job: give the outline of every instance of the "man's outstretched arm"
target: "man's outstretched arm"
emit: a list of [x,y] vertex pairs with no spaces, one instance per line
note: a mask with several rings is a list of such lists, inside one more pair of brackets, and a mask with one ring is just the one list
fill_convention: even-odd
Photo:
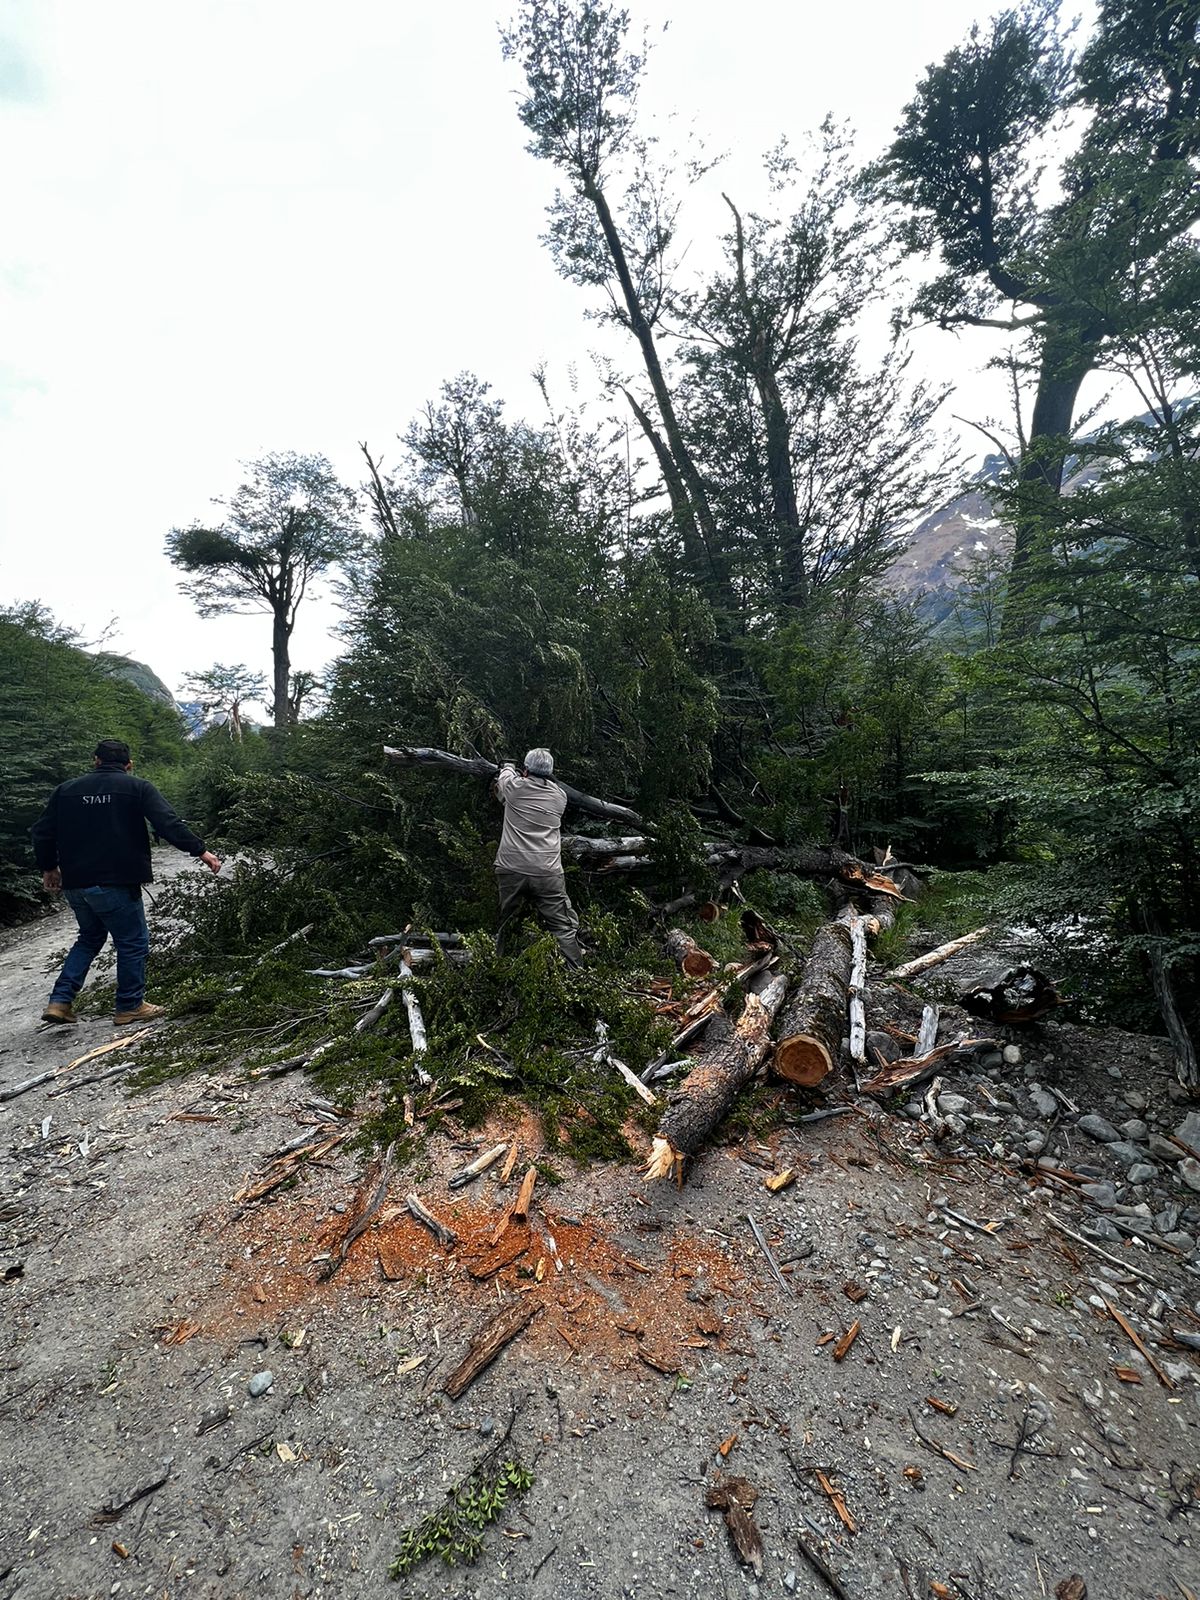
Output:
[[203,840],[187,826],[157,789],[147,780],[142,780],[142,802],[143,814],[150,823],[156,834],[177,848],[200,859],[215,873],[220,870],[221,862],[217,856],[207,850]]

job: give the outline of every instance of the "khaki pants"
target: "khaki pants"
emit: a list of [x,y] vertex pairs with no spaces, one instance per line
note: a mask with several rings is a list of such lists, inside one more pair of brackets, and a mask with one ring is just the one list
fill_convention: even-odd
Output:
[[498,953],[503,951],[505,941],[522,912],[527,898],[547,929],[553,935],[566,960],[575,965],[582,961],[583,953],[577,938],[579,922],[567,894],[563,871],[530,873],[496,869],[500,920],[496,940]]

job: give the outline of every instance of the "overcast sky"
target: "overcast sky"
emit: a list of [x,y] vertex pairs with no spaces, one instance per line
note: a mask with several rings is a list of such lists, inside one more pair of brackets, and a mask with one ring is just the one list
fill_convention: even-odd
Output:
[[[500,58],[494,0],[0,0],[0,601],[37,598],[89,634],[116,618],[115,646],[148,663],[176,690],[188,671],[222,660],[269,666],[269,631],[260,619],[198,620],[161,551],[168,528],[210,515],[209,500],[236,487],[240,462],[276,448],[326,453],[349,482],[359,482],[357,440],[395,458],[395,435],[444,379],[468,367],[490,381],[515,414],[541,415],[529,374],[542,361],[565,401],[573,362],[585,388],[596,329],[584,319],[586,295],[559,280],[539,240],[552,175],[526,154],[514,107],[515,73]],[[959,0],[864,0],[852,9],[807,0],[629,0],[656,37],[644,103],[695,128],[728,159],[689,206],[682,231],[701,253],[720,226],[720,188],[753,201],[762,190],[758,157],[784,133],[796,142],[830,110],[856,125],[864,158],[882,148],[923,67],[944,54],[987,9]],[[931,331],[916,341],[921,370],[961,385],[953,409],[980,417],[1004,403],[980,369],[996,347],[988,334],[961,341]],[[331,654],[328,607],[313,606],[296,631],[294,664],[319,668]]]

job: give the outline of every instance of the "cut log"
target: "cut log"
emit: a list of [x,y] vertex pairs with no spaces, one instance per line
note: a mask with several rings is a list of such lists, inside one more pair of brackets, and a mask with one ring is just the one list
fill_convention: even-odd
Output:
[[991,931],[990,927],[985,926],[945,944],[892,970],[887,976],[892,979],[904,980],[941,964],[989,935]]
[[664,950],[680,970],[690,977],[703,977],[708,975],[716,965],[714,958],[681,929],[676,928],[668,931],[664,943]]
[[[385,745],[383,751],[385,758],[405,767],[421,767],[432,770],[440,770],[483,779],[494,779],[499,771],[498,765],[483,758],[469,758],[427,747],[389,747]],[[566,784],[556,777],[554,781],[567,795],[568,803],[586,814],[640,828],[644,826],[642,818],[629,807],[589,795]]]
[[859,1065],[866,1062],[866,1017],[865,1006],[867,947],[867,929],[865,919],[853,911],[848,920],[852,949],[852,961],[849,982],[849,1041],[851,1060]]
[[680,1169],[683,1161],[703,1148],[730,1109],[741,1089],[753,1078],[769,1051],[771,1025],[787,991],[787,978],[782,973],[770,981],[760,994],[749,994],[736,1025],[724,1016],[714,1018],[696,1066],[672,1093],[656,1137],[646,1171],[647,1178],[662,1178]]
[[519,1220],[527,1220],[538,1175],[537,1167],[531,1165],[525,1173],[517,1198],[512,1208],[511,1216]]
[[822,924],[814,940],[812,951],[780,1021],[780,1035],[772,1062],[772,1070],[786,1080],[808,1088],[819,1084],[831,1070],[847,1025],[847,1000],[853,960],[851,933],[843,921]]
[[1011,1024],[1035,1021],[1064,1003],[1051,980],[1038,970],[1028,966],[1020,966],[994,976],[959,996],[959,1004],[971,1014],[994,1022]]
[[444,1383],[444,1391],[451,1399],[457,1400],[492,1361],[533,1319],[543,1308],[542,1302],[529,1295],[508,1305],[476,1334],[464,1359]]
[[626,855],[642,856],[648,853],[651,841],[645,836],[598,837],[579,835],[564,835],[561,841],[563,857],[584,866],[606,864],[611,858]]

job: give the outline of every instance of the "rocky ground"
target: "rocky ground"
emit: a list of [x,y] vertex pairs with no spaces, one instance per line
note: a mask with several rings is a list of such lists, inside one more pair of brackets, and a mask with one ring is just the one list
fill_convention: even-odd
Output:
[[[610,1165],[537,1186],[529,1220],[496,1229],[538,1147],[536,1120],[519,1113],[476,1136],[438,1135],[411,1169],[392,1174],[380,1207],[335,1272],[342,1240],[379,1185],[378,1162],[353,1147],[352,1128],[298,1076],[248,1083],[236,1069],[130,1096],[120,1076],[84,1083],[134,1053],[66,1065],[113,1036],[100,1020],[67,1034],[36,1023],[65,924],[51,918],[0,946],[0,1093],[45,1071],[57,1075],[0,1105],[0,1598],[367,1595],[584,1597],[838,1594],[802,1552],[814,1552],[850,1599],[1024,1600],[1045,1595],[1139,1600],[1200,1594],[1200,1153],[1200,1116],[1179,1098],[1163,1042],[1056,1022],[1003,1035],[1001,1050],[892,1113],[859,1098],[840,1076],[823,1098],[842,1115],[803,1123],[814,1102],[785,1102],[772,1134],[709,1152],[680,1190]],[[406,1529],[447,1507],[447,1490],[470,1475],[487,1488],[509,1460],[528,1469],[484,1531],[479,1561],[449,1569],[433,1556],[390,1585]],[[457,1400],[444,1389],[479,1329],[516,1306],[533,1318]],[[446,1178],[494,1139],[517,1140],[521,1157],[504,1185],[501,1164],[455,1192]],[[720,1505],[749,1505],[762,1542],[761,1577],[738,1557]],[[302,1137],[326,1150],[261,1200],[234,1199],[287,1169],[283,1147]],[[986,971],[996,954],[976,947],[923,987],[946,992]],[[443,1247],[403,1207],[412,1190],[458,1237]],[[875,1007],[903,1020],[920,1002],[875,984]],[[749,1220],[756,1222],[781,1274],[776,1280]],[[772,1192],[766,1180],[792,1169],[796,1180]]]

